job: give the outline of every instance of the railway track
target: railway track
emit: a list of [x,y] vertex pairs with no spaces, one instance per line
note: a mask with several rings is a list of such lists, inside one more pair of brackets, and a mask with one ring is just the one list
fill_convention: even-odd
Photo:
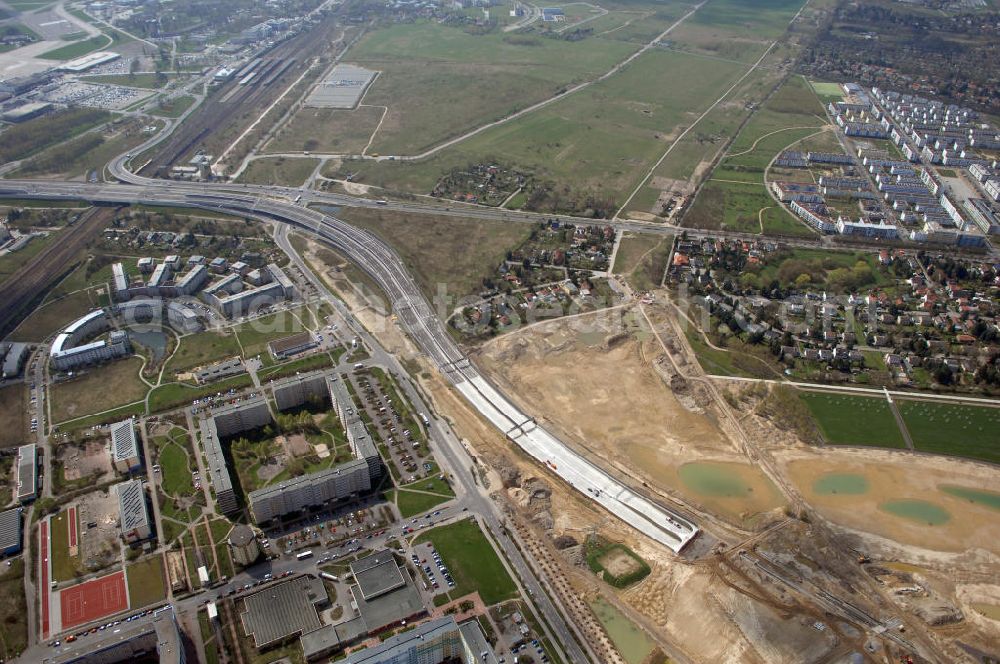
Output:
[[150,177],[166,177],[171,167],[201,147],[214,150],[211,142],[221,131],[232,127],[237,116],[246,113],[247,109],[256,109],[262,112],[280,92],[282,85],[295,80],[310,63],[302,54],[321,54],[327,48],[336,23],[334,19],[328,18],[274,47],[269,53],[260,57],[253,70],[257,75],[254,80],[242,86],[243,77],[235,76],[212,94],[173,134],[138,173]]
[[38,302],[58,279],[74,267],[80,254],[90,241],[104,229],[114,216],[114,210],[109,208],[95,208],[84,212],[79,220],[62,230],[56,231],[57,237],[37,255],[25,264],[0,285],[0,337],[6,334],[17,326],[32,304]]

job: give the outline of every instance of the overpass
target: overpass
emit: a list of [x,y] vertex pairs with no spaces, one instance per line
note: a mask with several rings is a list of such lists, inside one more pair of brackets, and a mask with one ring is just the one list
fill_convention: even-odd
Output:
[[[152,180],[129,173],[120,158],[109,167],[127,183],[94,184],[35,181],[0,181],[0,198],[80,200],[106,204],[139,204],[201,208],[284,223],[310,233],[348,257],[377,282],[387,296],[399,321],[414,341],[468,403],[531,457],[550,469],[577,490],[615,516],[678,554],[700,531],[689,518],[648,499],[577,454],[554,435],[534,422],[505,396],[488,382],[464,356],[394,251],[374,234],[318,211],[288,202],[288,195],[301,196],[301,190],[278,187],[223,185]],[[378,205],[373,201],[338,195],[324,195],[323,202],[334,205]],[[431,207],[437,215],[439,207],[399,203],[386,207],[412,213]],[[464,208],[455,215],[469,216]]]

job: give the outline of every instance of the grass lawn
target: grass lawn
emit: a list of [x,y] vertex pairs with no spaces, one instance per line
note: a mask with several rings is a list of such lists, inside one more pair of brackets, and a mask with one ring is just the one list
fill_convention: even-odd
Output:
[[915,448],[921,451],[953,455],[992,462],[1000,464],[1000,409],[996,408],[899,400],[898,406],[913,440]]
[[301,332],[314,326],[305,307],[300,307],[290,310],[281,310],[269,315],[243,323],[233,329],[243,350],[243,355],[248,358],[260,355],[269,362],[270,356],[267,347],[267,342]]
[[451,169],[486,160],[509,165],[555,183],[557,190],[568,190],[567,200],[582,191],[601,200],[620,203],[673,141],[672,135],[696,113],[706,108],[743,73],[742,65],[667,51],[650,51],[634,61],[624,70],[578,93],[570,95],[514,121],[487,130],[420,162],[383,161],[345,164],[345,169],[358,170],[358,181],[424,192],[429,191],[441,175]]
[[799,396],[808,406],[822,433],[826,443],[836,445],[855,445],[896,448],[904,448],[905,444],[894,417],[886,400],[880,397],[866,397],[806,392]]
[[194,495],[195,491],[192,478],[192,467],[188,456],[183,445],[170,441],[163,444],[159,449],[158,461],[161,468],[163,492],[175,497]]
[[153,389],[149,396],[149,412],[152,413],[170,409],[189,404],[193,400],[212,395],[232,389],[236,390],[250,386],[253,382],[247,373],[224,380],[197,387],[184,383],[171,383],[159,386]]
[[181,371],[223,360],[230,357],[240,355],[240,347],[235,335],[232,331],[228,329],[220,332],[210,331],[201,332],[181,337],[179,346],[166,365],[167,374]]
[[[324,368],[335,365],[335,362],[327,352],[319,353],[281,364],[274,365],[258,372],[258,378],[262,382],[292,375],[299,372],[304,372]],[[345,350],[340,348],[334,355],[339,358]]]
[[113,43],[112,39],[102,34],[93,37],[48,51],[38,56],[40,58],[49,60],[64,61],[72,60],[83,56],[95,51],[103,49],[109,46]]
[[411,154],[558,93],[572,83],[595,78],[635,50],[637,46],[610,39],[593,38],[578,42],[496,32],[485,35],[471,35],[461,29],[428,21],[409,24],[397,24],[369,33],[351,52],[352,62],[381,72],[368,91],[363,101],[367,105],[385,105],[391,109],[371,149],[388,154]]
[[156,555],[139,562],[126,566],[126,573],[130,603],[130,607],[134,609],[164,601],[166,597],[166,592],[164,580],[164,567],[162,555]]
[[178,118],[189,108],[195,103],[196,98],[189,95],[184,95],[161,101],[155,109],[150,111],[151,115],[168,118]]
[[626,277],[633,288],[639,291],[649,290],[660,285],[667,266],[666,262],[672,245],[673,236],[655,236],[643,234],[625,234],[621,239],[612,272]]
[[356,226],[370,230],[392,246],[400,255],[427,297],[438,297],[439,287],[444,287],[446,296],[456,299],[479,292],[484,277],[493,275],[508,251],[526,240],[531,232],[531,225],[512,222],[494,222],[429,215],[414,216],[388,211],[350,208],[341,211],[341,218]]
[[818,97],[825,103],[838,101],[842,101],[844,97],[843,91],[839,83],[811,81],[810,84]]
[[267,157],[252,161],[239,177],[237,182],[256,184],[268,184],[298,187],[302,185],[320,163],[320,159],[310,158]]
[[145,402],[138,402],[99,414],[80,418],[76,418],[63,423],[59,427],[60,431],[67,432],[122,420],[132,416],[145,414]]
[[75,579],[79,569],[80,561],[78,557],[69,555],[68,522],[68,511],[64,510],[52,518],[50,522],[50,553],[52,565],[52,580],[60,582]]
[[17,251],[0,256],[0,284],[4,281],[37,255],[49,244],[54,241],[59,237],[59,231],[49,233],[46,237],[38,236],[32,238],[27,244]]
[[334,109],[300,108],[267,145],[264,151],[269,153],[307,151],[321,153],[360,154],[365,147],[383,115],[383,109],[369,106],[361,106],[352,110]]
[[405,489],[398,489],[396,492],[396,502],[401,514],[402,518],[409,518],[427,511],[441,504],[451,500],[454,496],[447,496],[409,491]]
[[50,113],[19,124],[17,131],[0,133],[0,161],[4,162],[22,159],[38,152],[50,146],[59,144],[113,118],[111,112],[95,109],[78,108]]
[[703,187],[683,220],[683,225],[691,227],[728,230],[779,235],[812,236],[812,232],[790,214],[781,209],[770,196],[762,184],[709,181]]
[[24,385],[13,384],[0,389],[0,422],[4,422],[4,426],[0,428],[0,448],[23,445],[28,417],[27,411],[28,399]]
[[[90,368],[73,379],[55,384],[50,389],[50,397],[52,401],[52,417],[54,422],[60,422],[142,400],[150,388],[139,378],[139,372],[142,362],[139,358],[131,357]],[[106,388],[113,385],[112,391]]]
[[449,569],[456,583],[455,588],[448,593],[452,599],[477,591],[486,604],[490,605],[516,597],[517,589],[503,564],[477,523],[473,520],[464,520],[456,523],[431,529],[417,537],[416,543],[431,541]]
[[69,323],[94,309],[98,303],[98,295],[92,291],[79,291],[69,295],[46,302],[41,306],[33,311],[11,334],[9,339],[13,341],[30,341],[39,342],[56,333]]
[[27,609],[24,590],[24,568],[23,559],[17,557],[11,561],[10,568],[5,568],[0,578],[0,594],[4,599],[0,604],[0,657],[5,661],[11,661],[18,657],[27,646],[28,633],[27,626]]

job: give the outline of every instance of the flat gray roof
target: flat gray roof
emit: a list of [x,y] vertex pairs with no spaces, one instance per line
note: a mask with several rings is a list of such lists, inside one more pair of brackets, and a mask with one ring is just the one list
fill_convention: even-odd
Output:
[[364,598],[369,601],[405,584],[406,582],[392,553],[387,550],[381,550],[351,564],[351,569],[360,590]]
[[129,419],[115,423],[110,426],[110,431],[112,446],[112,456],[115,461],[125,461],[134,457],[138,457],[138,443],[133,420]]
[[380,644],[351,654],[344,660],[345,664],[378,664],[395,661],[408,653],[423,641],[429,641],[453,632],[460,634],[457,624],[453,616],[446,616],[441,618],[425,623],[413,629],[391,637]]
[[317,603],[323,603],[329,600],[325,586],[321,580],[310,576],[300,576],[285,582],[274,584],[260,591],[247,596],[244,601],[246,609],[241,615],[245,633],[253,637],[255,645],[258,649],[297,634],[302,634],[314,631],[322,626],[316,607]]
[[352,594],[361,615],[364,619],[369,632],[374,632],[384,627],[409,619],[426,611],[419,594],[415,587],[407,581],[404,585],[367,601],[360,591],[358,585],[352,586]]
[[200,421],[201,438],[211,481],[217,495],[222,492],[234,490],[232,482],[222,448],[214,417],[210,416]]
[[17,464],[17,480],[16,495],[17,499],[21,501],[29,499],[35,496],[37,491],[37,448],[35,444],[23,445],[18,449]]
[[316,630],[303,634],[299,640],[303,650],[303,654],[307,661],[321,653],[325,653],[335,649],[341,649],[353,643],[359,639],[367,635],[368,631],[363,619],[359,616],[336,624],[326,625]]
[[0,512],[0,552],[10,549],[21,549],[22,524],[20,508],[16,508],[9,510]]
[[331,72],[329,76],[315,87],[306,102],[306,107],[321,108],[331,108],[350,109],[355,108],[363,96],[365,91],[378,72],[354,65],[338,64]]
[[149,527],[149,518],[145,500],[145,494],[141,480],[132,480],[117,485],[117,490],[120,506],[121,530],[125,532],[144,527]]

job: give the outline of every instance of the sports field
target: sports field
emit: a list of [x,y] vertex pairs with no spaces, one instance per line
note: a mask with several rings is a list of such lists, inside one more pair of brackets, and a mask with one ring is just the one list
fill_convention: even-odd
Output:
[[904,441],[887,401],[881,397],[865,397],[807,392],[799,395],[809,408],[819,427],[827,444],[838,445],[854,445],[899,448],[904,448]]
[[59,594],[62,628],[68,629],[106,617],[127,610],[129,606],[128,593],[126,587],[126,578],[124,572],[117,572],[112,574],[89,581],[61,590]]

